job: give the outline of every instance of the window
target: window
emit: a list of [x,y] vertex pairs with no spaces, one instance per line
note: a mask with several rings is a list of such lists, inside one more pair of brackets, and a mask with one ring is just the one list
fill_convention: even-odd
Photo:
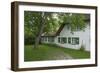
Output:
[[48,42],[54,42],[54,37],[48,37]]
[[41,40],[44,41],[44,37],[42,37]]
[[45,40],[43,41],[47,41],[47,37],[44,37]]
[[71,37],[68,37],[68,43],[71,44]]
[[51,42],[54,42],[54,37],[51,37]]
[[62,45],[63,44],[68,42],[67,41],[66,37],[62,37],[61,40]]
[[79,38],[77,37],[73,37],[72,40],[72,44],[75,45],[79,44]]
[[67,38],[65,37],[58,37],[58,43],[63,43],[61,44],[67,43]]
[[[68,44],[76,45],[79,44],[79,38],[77,37],[68,37]],[[58,43],[64,44],[67,43],[67,38],[65,37],[58,37]]]
[[58,43],[60,43],[60,37],[58,37]]

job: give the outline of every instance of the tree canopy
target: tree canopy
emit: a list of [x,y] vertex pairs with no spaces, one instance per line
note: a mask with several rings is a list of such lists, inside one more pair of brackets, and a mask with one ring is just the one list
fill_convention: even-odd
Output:
[[[39,35],[42,35],[43,33],[47,34],[51,33],[56,32],[61,25],[62,24],[64,23],[70,27],[72,32],[76,30],[77,29],[83,30],[84,29],[86,25],[84,21],[86,17],[85,16],[84,14],[69,13],[54,12],[37,12],[33,11],[35,12],[31,11],[25,11],[24,14],[24,29],[25,35],[24,33],[25,39],[25,40],[29,40],[26,42],[30,42],[30,40],[33,44],[34,42],[35,37],[37,37],[37,36],[40,31],[39,31],[42,26],[43,26],[42,24],[44,24],[44,26],[43,30],[42,34]],[[44,15],[41,14],[44,13]],[[44,18],[42,17],[43,15],[44,17]],[[44,23],[42,22],[43,20],[44,22]],[[67,24],[68,23],[70,24]]]

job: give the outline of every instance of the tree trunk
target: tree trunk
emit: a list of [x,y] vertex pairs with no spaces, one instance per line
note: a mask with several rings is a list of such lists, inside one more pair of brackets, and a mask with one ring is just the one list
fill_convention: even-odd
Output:
[[38,34],[35,39],[35,41],[34,48],[38,48],[39,43],[41,36],[42,35],[45,23],[45,18],[44,14],[46,13],[42,12],[42,16],[40,22],[41,27],[40,25],[39,28],[40,26]]

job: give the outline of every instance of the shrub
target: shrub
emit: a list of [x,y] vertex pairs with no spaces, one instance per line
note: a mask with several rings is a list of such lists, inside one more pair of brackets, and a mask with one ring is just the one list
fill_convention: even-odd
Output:
[[33,37],[25,37],[24,45],[25,43],[25,45],[29,45],[34,44],[35,40],[35,38]]
[[80,45],[82,46],[78,49],[81,51],[85,51],[85,49],[84,45]]

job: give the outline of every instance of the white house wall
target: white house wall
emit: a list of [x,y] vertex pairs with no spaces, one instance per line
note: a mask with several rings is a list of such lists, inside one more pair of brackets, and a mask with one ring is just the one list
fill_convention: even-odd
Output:
[[[61,32],[60,32],[60,35],[58,35],[58,36],[54,37],[54,42],[48,42],[48,41],[42,40],[42,43],[46,43],[46,44],[57,44],[58,46],[60,46],[60,47],[65,47],[65,48],[72,48],[72,49],[75,49],[78,50],[81,46],[84,45],[86,51],[90,51],[90,28],[88,24],[87,27],[84,29],[84,31],[82,30],[80,31],[73,32],[73,35],[69,29],[67,29],[67,26],[65,25]],[[77,45],[68,44],[68,37],[79,37],[79,44]],[[66,37],[67,38],[67,43],[64,43],[62,44],[58,42],[58,37]],[[47,37],[47,38],[49,38]],[[43,37],[42,37],[43,38]],[[48,40],[48,39],[47,40]]]
[[[82,46],[80,45],[84,45],[85,49],[85,50],[89,51],[90,49],[90,31],[89,24],[85,29],[85,31],[78,31],[74,32],[74,33],[73,35],[69,29],[68,31],[66,24],[63,29],[60,33],[60,35],[55,38],[55,43],[60,46],[63,47],[75,49],[78,49]],[[66,38],[71,37],[79,37],[79,44],[77,45],[68,44],[68,42],[66,43],[64,44],[58,43],[58,37],[68,37]],[[68,39],[66,40],[68,41]]]

